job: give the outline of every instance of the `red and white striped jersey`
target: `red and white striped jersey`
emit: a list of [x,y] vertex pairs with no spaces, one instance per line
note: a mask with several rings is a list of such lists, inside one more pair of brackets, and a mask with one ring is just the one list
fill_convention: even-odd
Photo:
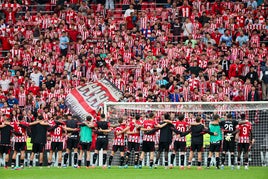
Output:
[[115,86],[119,89],[123,91],[125,89],[123,89],[125,84],[123,80],[121,79],[115,79],[114,82]]
[[15,135],[15,142],[26,142],[27,138],[27,130],[24,128],[20,126],[19,125],[21,124],[25,126],[29,126],[30,125],[26,122],[12,122],[11,125],[14,129],[15,133],[19,133],[21,135]]
[[[153,129],[155,128],[157,124],[156,123],[154,120],[151,120],[147,119],[149,120],[144,120],[142,126],[143,128],[152,130]],[[156,138],[155,134],[144,134],[143,137],[143,141],[150,142],[155,142]]]
[[244,90],[244,97],[247,102],[248,98],[248,95],[251,90],[252,86],[251,82],[250,84],[245,84],[243,90],[244,88],[243,92]]
[[9,117],[11,113],[11,109],[8,107],[2,107],[4,108],[0,108],[1,113],[7,115]]
[[135,121],[135,124],[134,122],[130,122],[129,125],[129,132],[138,132],[134,134],[129,134],[128,137],[128,142],[132,142],[139,143],[140,137],[140,132],[138,128],[137,127],[137,126],[141,126],[141,123],[139,121]]
[[[60,126],[56,127],[52,132],[50,132],[51,137],[51,141],[54,142],[63,142],[63,130],[64,130],[62,126]],[[55,126],[55,121],[54,124]]]
[[198,12],[201,12],[201,7],[202,3],[201,0],[195,0],[191,3],[193,4],[193,8],[198,10]]
[[21,107],[22,107],[26,105],[26,96],[27,98],[26,93],[25,91],[19,91],[18,96],[19,103],[17,104]]
[[58,73],[62,73],[64,70],[64,61],[59,61],[57,62],[56,63],[56,72]]
[[123,58],[125,63],[125,64],[129,64],[131,59],[132,53],[130,52],[124,52]]
[[175,74],[179,74],[182,75],[186,69],[186,68],[182,66],[178,66],[174,68],[173,71]]
[[238,137],[239,135],[239,143],[250,143],[250,138],[252,127],[251,123],[249,122],[244,123],[246,124],[239,124],[236,128],[238,131],[239,129]]
[[42,21],[42,27],[43,29],[47,29],[51,24],[51,20],[49,16],[47,16],[43,18]]
[[191,13],[191,7],[189,6],[181,6],[180,8],[182,15],[182,17],[190,17]]
[[210,90],[211,94],[214,94],[218,92],[218,84],[215,82],[210,82]]
[[10,50],[12,58],[16,57],[15,56],[20,60],[22,56],[23,53],[22,50],[18,49],[11,48],[13,49]]
[[135,85],[134,85],[136,90],[140,88],[141,89],[143,89],[144,83],[142,82],[136,82]]
[[257,33],[256,35],[252,35],[250,39],[251,44],[250,42],[251,46],[254,44],[256,44],[257,47],[261,46],[260,45],[260,37]]
[[123,125],[121,125],[117,127],[114,129],[114,136],[113,145],[124,146],[125,138],[125,134],[123,133],[119,135],[117,135],[118,132],[122,132],[125,128],[127,126]]
[[66,21],[68,24],[72,21],[70,20],[74,20],[76,15],[75,11],[71,10],[68,10],[66,13],[65,18],[66,16]]
[[226,96],[230,97],[231,92],[231,88],[229,87],[223,87],[223,91]]
[[148,18],[146,15],[145,17],[141,17],[140,20],[140,29],[146,29],[147,28]]
[[182,91],[183,98],[185,102],[189,101],[190,99],[190,93],[191,95],[190,91],[190,87],[188,85],[187,87],[183,86]]
[[194,101],[201,101],[201,97],[202,95],[198,93],[193,93],[191,96],[191,100]]
[[[181,132],[186,132],[186,131],[189,126],[189,124],[187,122],[183,121],[174,121],[173,123],[177,130]],[[175,140],[175,141],[186,142],[186,137],[178,137],[178,135],[176,135],[174,136]]]

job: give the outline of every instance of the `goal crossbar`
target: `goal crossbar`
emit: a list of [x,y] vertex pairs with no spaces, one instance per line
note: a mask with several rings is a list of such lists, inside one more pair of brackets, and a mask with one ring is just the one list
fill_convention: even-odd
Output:
[[268,110],[268,101],[245,101],[241,102],[108,102],[104,103],[104,112],[107,113],[108,111],[108,107],[112,107],[116,109],[126,109],[133,110],[146,111],[150,111],[183,112],[215,112],[219,111],[223,112],[238,111],[245,111],[264,110]]

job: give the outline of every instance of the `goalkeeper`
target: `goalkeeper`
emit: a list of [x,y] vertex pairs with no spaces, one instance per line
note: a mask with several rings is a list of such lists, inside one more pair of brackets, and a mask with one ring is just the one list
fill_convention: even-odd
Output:
[[224,169],[224,165],[226,156],[226,153],[229,151],[231,155],[231,169],[234,169],[234,164],[235,158],[234,154],[235,148],[235,140],[236,126],[238,125],[238,121],[232,119],[232,115],[229,113],[228,115],[227,113],[226,119],[220,122],[220,125],[224,132],[223,148],[221,158],[221,169]]

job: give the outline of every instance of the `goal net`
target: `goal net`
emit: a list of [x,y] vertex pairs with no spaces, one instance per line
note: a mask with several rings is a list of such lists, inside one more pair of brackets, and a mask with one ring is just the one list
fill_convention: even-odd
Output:
[[[117,119],[122,117],[129,120],[138,114],[141,116],[142,120],[146,119],[148,114],[152,111],[154,113],[158,122],[163,121],[163,114],[168,113],[174,113],[176,117],[176,115],[181,114],[185,114],[185,119],[188,123],[195,121],[196,116],[201,116],[205,122],[205,125],[208,126],[209,122],[214,114],[218,114],[224,119],[228,113],[232,114],[232,119],[239,120],[241,114],[245,114],[247,119],[253,124],[253,133],[255,142],[251,149],[250,154],[249,160],[251,165],[258,166],[264,166],[268,165],[268,102],[264,101],[253,102],[213,102],[215,103],[207,102],[186,102],[182,103],[160,102],[143,102],[108,102],[104,104],[104,111],[107,117],[112,123],[116,123]],[[206,164],[206,159],[208,154],[209,138],[204,136],[204,143],[203,164]],[[190,136],[187,139],[187,159],[189,155]],[[116,156],[113,163],[115,165],[119,163]],[[178,154],[175,161],[178,165],[180,159],[179,159]],[[111,132],[110,137],[112,140],[113,135]],[[112,141],[110,139],[110,147]],[[230,165],[230,160],[228,160],[228,161]],[[145,159],[145,164],[147,163]],[[160,163],[162,165],[161,160]]]

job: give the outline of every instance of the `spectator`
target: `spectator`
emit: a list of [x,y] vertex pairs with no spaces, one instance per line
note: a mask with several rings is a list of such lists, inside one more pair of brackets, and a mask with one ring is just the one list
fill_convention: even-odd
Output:
[[61,55],[64,56],[66,56],[68,51],[69,38],[67,36],[65,30],[64,32],[63,30],[62,35],[59,40],[60,40],[60,42],[59,46],[61,51]]
[[240,35],[236,38],[236,42],[238,43],[241,48],[243,46],[241,45],[248,43],[249,39],[247,35],[245,35],[243,31],[240,31]]
[[248,95],[248,101],[259,101],[259,92],[257,91],[255,86],[253,86],[252,85],[251,90]]
[[232,43],[232,36],[231,36],[229,31],[227,30],[225,30],[223,35],[221,36],[220,40],[220,44],[224,43],[222,42],[226,43],[227,48],[228,47],[231,47]]
[[126,17],[126,26],[128,30],[132,30],[135,26],[135,25],[133,21],[133,11],[132,13],[131,11],[130,16]]
[[252,85],[254,82],[254,81],[258,81],[258,74],[255,70],[253,65],[252,67],[251,65],[250,70],[247,74],[246,77],[246,79],[250,79]]
[[105,9],[107,10],[108,9],[113,11],[115,9],[114,4],[114,0],[106,0],[105,3]]
[[48,89],[50,90],[52,87],[55,87],[55,79],[54,81],[49,73],[47,76],[47,78],[45,83],[47,88]]
[[203,70],[199,65],[198,67],[198,63],[199,62],[195,61],[193,62],[193,66],[191,66],[186,70],[192,74],[195,74],[193,75],[198,76],[201,71],[203,71]]
[[124,16],[125,18],[131,15],[131,11],[133,14],[135,10],[134,11],[133,6],[131,3],[129,6],[129,9],[126,10],[124,14]]
[[34,70],[35,71],[30,74],[30,78],[33,82],[34,86],[38,86],[39,88],[40,84],[41,81],[40,81],[42,74],[39,70],[38,67],[35,67]]
[[18,105],[18,100],[14,95],[13,96],[11,92],[9,95],[9,98],[7,99],[8,107],[13,108],[14,105]]
[[201,16],[200,16],[198,20],[199,20],[199,21],[202,25],[203,26],[207,23],[208,23],[210,19],[207,15],[205,11],[204,11]]
[[142,2],[144,0],[131,0],[131,1],[134,6],[133,6],[135,10],[140,11],[141,10]]
[[258,7],[257,2],[256,0],[248,0],[247,4],[247,8],[252,7],[252,9],[255,9],[253,10],[257,9],[257,5]]
[[264,100],[268,100],[268,59],[265,64],[266,65],[262,67],[261,70],[260,79],[262,83],[262,99]]
[[183,31],[183,36],[188,37],[190,35],[192,35],[193,29],[193,25],[189,18],[186,18],[185,22],[184,22],[182,27]]
[[174,92],[170,93],[169,96],[170,102],[183,102],[183,99],[180,93],[180,91],[178,87],[175,87],[175,88]]
[[162,86],[166,86],[168,83],[168,81],[162,78],[164,77],[161,75],[159,75],[159,78],[156,82],[157,85]]
[[239,77],[241,75],[242,71],[242,69],[243,65],[241,63],[240,65],[240,60],[238,59],[236,59],[234,63],[230,65],[229,73],[229,77],[232,81],[233,77]]
[[1,79],[0,82],[1,88],[4,93],[7,93],[9,90],[9,86],[11,81],[6,77],[7,76],[3,74]]

